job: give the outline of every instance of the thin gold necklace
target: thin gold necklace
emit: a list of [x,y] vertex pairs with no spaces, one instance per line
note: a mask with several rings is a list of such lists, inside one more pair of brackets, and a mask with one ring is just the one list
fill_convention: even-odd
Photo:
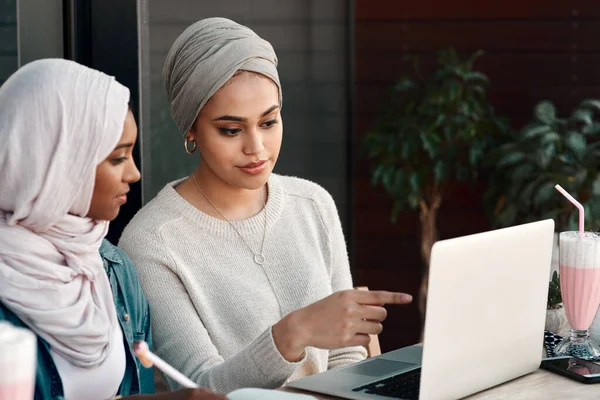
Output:
[[262,265],[267,261],[263,253],[266,235],[267,227],[267,212],[266,203],[263,195],[261,190],[259,188],[259,192],[262,201],[265,213],[264,224],[264,228],[262,242],[260,252],[256,253],[249,244],[244,237],[236,227],[234,223],[227,218],[212,202],[201,189],[198,184],[194,172],[192,176],[194,183],[196,187],[203,196],[216,211],[228,222],[240,237],[252,253],[253,252],[255,264]]

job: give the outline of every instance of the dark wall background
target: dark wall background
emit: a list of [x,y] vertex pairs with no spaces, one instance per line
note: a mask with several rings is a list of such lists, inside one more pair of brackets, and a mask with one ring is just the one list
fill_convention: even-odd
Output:
[[17,27],[17,9],[16,0],[0,0],[0,85],[17,69],[18,65]]

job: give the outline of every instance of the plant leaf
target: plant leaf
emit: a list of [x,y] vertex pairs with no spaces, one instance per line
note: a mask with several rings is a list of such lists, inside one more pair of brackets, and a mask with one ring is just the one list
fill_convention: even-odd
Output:
[[405,77],[400,80],[393,88],[397,91],[407,91],[412,89],[416,87],[417,86],[415,82],[414,81],[410,79]]
[[545,124],[550,125],[556,118],[556,109],[554,105],[549,101],[542,101],[535,106],[534,113],[537,119],[541,122]]
[[402,201],[395,201],[393,207],[391,215],[391,221],[394,225],[397,221],[397,219],[398,215],[403,208],[404,204],[404,202]]
[[514,205],[510,205],[501,212],[497,217],[498,224],[501,226],[509,226],[514,225],[515,219],[517,215],[517,207]]
[[446,165],[444,161],[438,161],[435,163],[434,170],[434,176],[436,183],[438,183],[442,181],[446,176]]
[[469,72],[464,76],[465,80],[470,81],[479,81],[485,83],[483,84],[488,84],[489,82],[489,78],[484,74],[480,72],[476,71],[473,71]]
[[551,158],[544,149],[539,149],[536,153],[536,160],[539,167],[543,169],[546,169],[549,165],[551,161]]
[[594,181],[592,185],[592,194],[595,196],[600,196],[600,174]]
[[546,156],[550,161],[551,162],[556,153],[556,146],[551,142],[552,143],[547,143],[543,148],[543,150]]
[[521,181],[525,180],[536,177],[531,177],[531,175],[535,170],[534,165],[527,163],[528,164],[523,164],[516,167],[512,169],[509,173],[510,178],[514,181]]
[[575,185],[578,186],[584,183],[588,174],[588,173],[587,169],[580,169],[575,173],[573,182],[574,182]]
[[498,161],[497,166],[498,168],[507,166],[515,164],[525,159],[525,154],[518,152],[513,152],[505,155]]
[[534,197],[533,202],[536,207],[540,207],[540,206],[548,201],[554,194],[555,190],[554,188],[555,184],[552,182],[548,182],[542,185],[541,185]]
[[420,182],[419,177],[417,172],[412,172],[409,178],[410,187],[414,193],[419,193],[420,191]]
[[569,148],[575,153],[579,155],[586,149],[587,143],[585,137],[581,134],[574,131],[570,131],[567,135],[565,139],[565,145]]
[[377,164],[373,170],[371,182],[372,186],[376,186],[381,182],[382,176],[386,168],[386,165],[382,164]]
[[592,124],[585,126],[582,131],[585,135],[595,135],[600,133],[600,123],[592,123]]
[[532,179],[527,183],[524,188],[520,188],[519,193],[519,198],[522,203],[527,207],[529,207],[533,200],[533,194],[535,189],[539,186],[541,177],[540,178]]
[[408,203],[411,208],[414,209],[418,206],[419,202],[419,198],[418,194],[414,193],[411,193],[408,197]]
[[523,128],[523,137],[527,139],[532,138],[546,134],[552,132],[552,128],[550,126],[546,125],[535,125],[533,126],[527,126]]
[[580,105],[580,107],[586,107],[595,109],[600,111],[600,101],[598,100],[591,99],[587,99],[583,101],[582,101]]
[[420,136],[421,142],[423,146],[428,153],[431,159],[435,159],[438,153],[438,151],[437,147],[434,143],[434,139],[432,134],[428,134],[423,132],[420,132]]
[[585,125],[589,125],[592,124],[593,115],[593,111],[592,111],[588,109],[578,109],[573,112],[573,113],[571,117],[571,120],[584,123]]
[[561,138],[559,134],[553,131],[552,131],[548,133],[542,138],[542,144],[553,143],[551,142],[556,142],[560,141],[560,137]]
[[479,163],[480,158],[483,154],[483,150],[479,147],[475,146],[472,146],[469,151],[469,162],[471,166],[472,167],[476,167]]

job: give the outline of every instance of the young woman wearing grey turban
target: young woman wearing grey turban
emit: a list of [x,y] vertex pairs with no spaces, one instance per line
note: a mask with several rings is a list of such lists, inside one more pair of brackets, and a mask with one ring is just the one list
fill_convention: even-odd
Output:
[[186,153],[193,154],[197,149],[201,156],[198,167],[190,176],[167,184],[157,197],[139,212],[124,232],[120,245],[133,259],[152,309],[155,350],[163,358],[199,384],[219,392],[226,392],[242,387],[276,388],[291,380],[364,359],[369,335],[380,333],[386,312],[382,304],[411,302],[408,295],[386,292],[364,292],[353,290],[345,242],[335,204],[328,192],[316,184],[302,179],[272,174],[282,142],[282,95],[277,70],[277,59],[272,46],[248,28],[224,18],[211,18],[197,22],[185,30],[172,46],[165,63],[163,77],[173,117],[181,133]]

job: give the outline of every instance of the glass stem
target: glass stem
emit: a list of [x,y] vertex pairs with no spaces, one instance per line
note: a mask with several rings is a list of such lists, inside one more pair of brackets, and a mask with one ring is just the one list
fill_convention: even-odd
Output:
[[570,336],[570,340],[576,342],[583,342],[588,339],[589,335],[589,330],[579,330],[571,329],[569,330]]

